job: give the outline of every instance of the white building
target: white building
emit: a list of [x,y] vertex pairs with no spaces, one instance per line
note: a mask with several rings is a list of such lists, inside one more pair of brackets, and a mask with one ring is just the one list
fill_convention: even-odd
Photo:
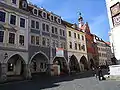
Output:
[[117,60],[120,60],[120,44],[119,40],[120,36],[119,33],[120,35],[120,29],[119,31],[120,27],[120,0],[106,0],[106,3],[108,15],[109,20],[110,28],[111,29],[109,34],[110,36],[110,41],[112,49],[113,54],[114,53]]

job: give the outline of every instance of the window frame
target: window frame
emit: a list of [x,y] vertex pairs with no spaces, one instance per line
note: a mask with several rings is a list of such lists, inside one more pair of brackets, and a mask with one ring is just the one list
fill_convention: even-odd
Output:
[[[25,39],[24,35],[19,35],[19,44],[20,46],[24,46],[25,40]],[[21,44],[20,36],[24,37],[23,38],[22,42],[23,41]]]
[[0,32],[3,32],[3,35],[2,40],[3,38],[2,42],[0,40],[0,44],[1,43],[4,43],[4,35],[5,37],[4,33],[5,34],[4,30],[1,30],[0,28]]
[[68,31],[69,37],[71,37],[71,31]]
[[[14,25],[14,27],[17,23],[17,15],[13,14],[10,14],[9,24]],[[15,16],[15,24],[12,24],[11,21],[11,16]],[[13,20],[12,19],[12,21],[13,21]]]
[[[9,36],[8,43],[10,44],[15,44],[15,40],[16,36],[15,35],[17,35],[13,32],[9,32]],[[14,34],[14,39],[13,43],[10,42],[10,41],[12,38],[11,39],[10,34]]]
[[5,24],[6,20],[6,12],[2,10],[0,10],[1,13],[2,11],[5,15],[4,21],[0,21],[0,22],[4,22]]
[[[36,45],[35,44],[35,39],[36,41],[35,35],[31,35],[30,37],[31,39],[30,38],[30,42],[32,45]],[[33,41],[32,40],[32,36],[34,37],[34,41]],[[32,42],[33,42],[34,42],[33,44]]]
[[[26,19],[22,17],[21,16],[19,20],[20,24],[19,26],[22,28],[26,28],[26,23]],[[21,26],[21,19],[24,19],[25,20],[24,23],[24,27]]]

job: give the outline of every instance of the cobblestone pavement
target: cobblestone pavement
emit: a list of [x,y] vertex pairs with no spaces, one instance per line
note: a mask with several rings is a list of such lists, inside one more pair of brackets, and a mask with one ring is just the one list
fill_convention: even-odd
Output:
[[77,76],[68,76],[64,77],[50,78],[49,77],[45,78],[36,78],[32,80],[24,81],[15,82],[11,82],[4,84],[0,84],[0,90],[120,90],[120,81],[107,80],[101,81],[98,80],[94,77],[92,77],[80,78],[78,74]]
[[93,77],[89,77],[91,78],[76,79],[72,81],[68,81],[57,83],[55,83],[59,85],[60,86],[51,88],[43,89],[41,90],[120,90],[120,81],[100,81],[95,79],[97,78]]

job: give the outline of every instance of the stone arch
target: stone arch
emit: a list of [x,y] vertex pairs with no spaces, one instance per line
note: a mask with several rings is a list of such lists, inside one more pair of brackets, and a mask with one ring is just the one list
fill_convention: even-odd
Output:
[[89,68],[88,69],[88,64],[87,60],[85,56],[82,56],[80,60],[80,66],[81,64],[83,66],[83,70],[88,70]]
[[47,56],[47,55],[42,52],[38,52],[34,54],[31,58],[29,62],[30,66],[30,70],[32,74],[35,73],[43,73],[47,71],[47,66],[49,62],[49,60]]
[[7,59],[7,76],[24,76],[25,78],[25,65],[26,65],[25,61],[22,56],[18,54],[15,54],[11,56]]
[[64,74],[67,74],[69,71],[68,63],[65,57],[57,57],[55,56],[53,60],[53,65],[59,65],[60,67],[60,72]]
[[80,70],[79,63],[75,55],[72,55],[70,58],[69,63],[69,67],[71,72],[79,72]]

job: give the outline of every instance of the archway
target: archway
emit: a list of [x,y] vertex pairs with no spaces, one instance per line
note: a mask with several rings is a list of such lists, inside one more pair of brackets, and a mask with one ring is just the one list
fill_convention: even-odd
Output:
[[69,65],[71,73],[72,72],[79,72],[80,70],[79,64],[77,59],[73,54],[70,58]]
[[69,70],[68,71],[68,66],[67,62],[64,57],[55,57],[53,61],[53,65],[57,65],[56,64],[60,66],[60,73],[63,74],[68,74]]
[[7,76],[24,76],[25,74],[25,64],[26,64],[24,60],[19,54],[16,54],[14,55],[8,59],[7,64]]
[[47,56],[43,53],[41,52],[37,52],[39,53],[34,54],[31,59],[30,62],[30,70],[32,74],[39,73],[46,73],[47,70],[48,60]]
[[82,56],[80,60],[80,65],[81,63],[84,67],[84,70],[88,70],[88,65],[87,60],[85,56]]
[[93,59],[90,59],[90,69],[96,68],[95,67],[95,65]]

